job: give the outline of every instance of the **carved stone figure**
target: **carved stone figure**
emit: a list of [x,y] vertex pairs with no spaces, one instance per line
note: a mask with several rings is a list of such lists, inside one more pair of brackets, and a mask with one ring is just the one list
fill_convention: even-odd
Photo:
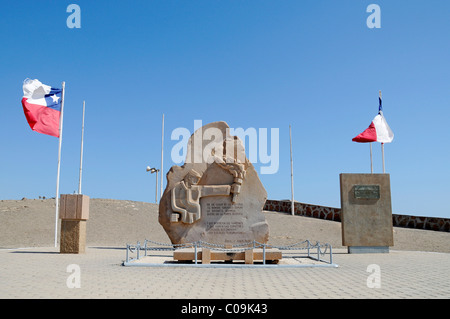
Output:
[[[159,220],[173,244],[194,242],[200,240],[216,244],[240,244],[254,241],[267,242],[269,230],[268,225],[262,212],[267,196],[266,192],[252,164],[246,157],[242,142],[239,138],[229,135],[229,126],[224,122],[215,122],[204,126],[196,131],[189,139],[185,164],[181,166],[173,166],[167,174],[167,186],[161,199],[159,209]],[[213,136],[215,139],[206,139]]]
[[227,185],[196,185],[200,178],[199,174],[192,169],[184,178],[182,181],[178,182],[172,190],[171,201],[172,209],[174,212],[172,215],[171,222],[179,222],[179,212],[181,215],[181,222],[191,224],[201,218],[201,213],[200,198],[210,196],[228,196],[231,192],[231,186]]

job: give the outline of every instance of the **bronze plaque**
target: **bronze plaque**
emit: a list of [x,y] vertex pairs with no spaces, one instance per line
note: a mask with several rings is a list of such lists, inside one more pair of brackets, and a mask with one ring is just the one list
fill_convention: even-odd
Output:
[[354,197],[357,199],[379,199],[380,197],[380,186],[378,185],[355,185],[354,188]]

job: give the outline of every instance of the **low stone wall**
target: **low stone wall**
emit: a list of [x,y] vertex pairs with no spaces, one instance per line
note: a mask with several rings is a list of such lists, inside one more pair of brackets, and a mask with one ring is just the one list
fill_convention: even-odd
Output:
[[394,226],[421,229],[440,231],[444,231],[449,232],[450,230],[450,219],[445,218],[427,217],[419,216],[399,215],[393,214],[393,222]]
[[[450,232],[450,219],[444,218],[427,217],[393,214],[393,227],[401,227],[430,230]],[[322,219],[327,220],[341,222],[341,209],[337,208],[294,202],[294,214],[297,215]],[[285,200],[266,200],[264,210],[291,213],[291,201]]]
[[[314,205],[307,204],[298,202],[294,202],[294,211],[295,215],[317,218],[341,222],[340,209],[336,208]],[[291,213],[291,201],[266,200],[264,210],[283,212]]]

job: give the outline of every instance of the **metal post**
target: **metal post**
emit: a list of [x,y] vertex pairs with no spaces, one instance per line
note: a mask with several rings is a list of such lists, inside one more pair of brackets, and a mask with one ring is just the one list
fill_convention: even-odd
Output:
[[65,82],[62,82],[62,90],[61,111],[60,116],[59,137],[58,159],[57,170],[57,179],[56,192],[56,196],[55,200],[56,200],[55,222],[55,231],[54,246],[57,247],[57,236],[59,208],[59,194],[60,172],[61,150],[62,143],[63,125],[64,102],[65,98]]
[[145,240],[144,243],[144,255],[146,258],[147,254],[147,240]]
[[[382,160],[383,170],[383,174],[385,174],[385,168],[384,151],[384,143],[381,143],[382,153]],[[381,113],[382,109],[382,94],[380,89],[379,94],[379,113]]]
[[330,251],[330,264],[334,263],[333,262],[332,257],[332,247],[333,246],[329,245]]
[[266,262],[266,248],[265,250],[266,246],[267,245],[263,244],[263,263],[265,266]]
[[137,258],[139,261],[140,257],[140,242],[138,242],[137,245],[136,250],[137,248]]
[[292,147],[292,138],[291,129],[291,125],[289,125],[290,143],[290,152],[291,170],[291,209],[291,213],[293,216],[295,211],[294,206],[294,190],[293,171],[293,166]]
[[194,245],[195,260],[195,264],[197,265],[197,242],[195,242]]
[[321,243],[317,242],[317,256],[318,254],[317,260],[320,261],[320,244]]
[[160,170],[156,170],[156,180],[155,195],[155,203],[158,203],[158,171]]
[[372,149],[372,142],[368,143],[370,144],[370,156],[371,170],[371,174],[373,174],[373,164]]
[[79,194],[81,194],[82,176],[82,171],[83,153],[83,145],[84,131],[84,127],[85,109],[85,101],[83,101],[83,105],[82,122],[81,143],[80,160],[79,178],[78,193]]
[[160,195],[162,198],[163,192],[163,182],[164,184],[163,177],[163,154],[164,136],[164,115],[163,113],[162,120],[162,131],[161,148],[161,174],[160,179],[161,177],[160,186]]
[[307,245],[308,259],[310,256],[310,243],[308,239],[307,241]]
[[155,203],[158,203],[158,172],[161,170],[154,168],[150,168],[148,165],[146,171],[152,173],[150,174],[156,173],[156,177],[155,194]]

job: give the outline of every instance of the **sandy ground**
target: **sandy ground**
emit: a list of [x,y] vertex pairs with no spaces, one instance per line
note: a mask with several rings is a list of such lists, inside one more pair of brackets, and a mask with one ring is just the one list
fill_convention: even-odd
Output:
[[[90,199],[90,216],[87,222],[87,246],[109,246],[124,247],[128,244],[135,244],[146,239],[166,243],[170,242],[165,232],[158,222],[158,208],[156,204],[123,200],[99,199]],[[0,248],[39,247],[52,247],[54,243],[55,221],[55,199],[26,199],[22,200],[0,200]],[[341,240],[341,224],[337,222],[273,212],[265,212],[270,229],[270,236],[269,243],[277,245],[286,245],[296,243],[307,239],[313,242],[329,243],[334,248],[343,248]],[[397,250],[426,251],[450,253],[450,233],[426,230],[420,230],[394,227],[394,246],[390,249]]]

